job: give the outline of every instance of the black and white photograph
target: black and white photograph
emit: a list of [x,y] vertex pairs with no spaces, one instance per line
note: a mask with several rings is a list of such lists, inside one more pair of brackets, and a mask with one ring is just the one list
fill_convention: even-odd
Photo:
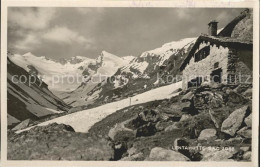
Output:
[[7,50],[6,55],[7,79],[6,87],[7,99],[0,99],[6,101],[7,109],[6,113],[7,125],[7,161],[38,161],[42,160],[53,161],[185,161],[236,162],[252,162],[252,122],[254,109],[253,104],[253,92],[258,89],[253,88],[254,38],[254,9],[245,7],[233,8],[202,7],[190,8],[168,7],[41,7],[11,6],[7,8]]

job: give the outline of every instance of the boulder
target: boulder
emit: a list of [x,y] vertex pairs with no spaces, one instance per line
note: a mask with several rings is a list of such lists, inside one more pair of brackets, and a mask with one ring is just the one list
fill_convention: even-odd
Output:
[[136,137],[145,136],[149,136],[154,135],[157,131],[156,127],[154,126],[156,125],[150,122],[149,123],[142,126],[138,128],[137,127],[136,133]]
[[250,149],[250,147],[246,146],[244,147],[240,147],[240,151],[241,150],[245,152],[249,151]]
[[128,156],[121,159],[119,160],[122,161],[139,161],[144,159],[144,154],[140,152],[140,153],[135,154],[131,155]]
[[211,108],[217,108],[222,107],[223,103],[223,97],[219,94],[215,93],[214,95],[209,102],[210,109]]
[[237,109],[230,114],[227,119],[224,120],[221,127],[221,131],[232,136],[234,136],[237,131],[240,127],[243,122],[244,119],[246,115],[249,111],[249,107],[248,106],[244,106],[241,108]]
[[170,105],[169,108],[171,111],[171,113],[177,113],[181,112],[182,108],[179,104],[174,103]]
[[192,92],[188,92],[188,93],[184,95],[181,99],[181,102],[188,102],[192,101],[193,97],[194,97],[194,93]]
[[210,109],[209,110],[209,114],[212,121],[217,129],[219,128],[219,124],[215,116],[214,115],[214,111]]
[[13,128],[12,130],[15,131],[21,130],[26,128],[30,126],[29,125],[33,122],[29,119],[27,119],[23,121]]
[[204,155],[202,161],[233,161],[228,158],[231,158],[233,155],[233,153],[229,151],[224,150],[221,150],[217,151],[212,151]]
[[34,127],[28,131],[17,134],[11,138],[8,139],[8,153],[7,157],[11,160],[72,160],[91,161],[89,160],[105,161],[114,160],[114,150],[110,144],[110,142],[104,138],[95,135],[91,136],[83,133],[79,133],[72,131],[71,127],[68,125],[54,123],[46,126],[39,126]]
[[162,131],[166,129],[164,128],[168,128],[167,127],[173,124],[173,122],[168,121],[170,122],[164,122],[160,121],[156,123],[155,127],[157,130],[158,131]]
[[243,160],[247,161],[251,161],[251,151],[247,151],[249,152],[244,153],[243,158]]
[[158,122],[160,118],[160,117],[159,113],[154,110],[146,110],[142,112],[138,115],[143,121],[148,122]]
[[250,88],[241,94],[244,96],[250,98],[252,98],[252,88]]
[[183,112],[189,112],[187,113],[193,112],[194,108],[191,102],[184,102],[180,104],[181,110]]
[[160,147],[156,147],[152,149],[150,153],[149,158],[146,160],[157,161],[190,161],[190,159],[182,154],[178,152],[170,150],[165,149]]
[[239,94],[234,91],[230,90],[231,91],[227,91],[228,101],[229,103],[240,104],[245,104],[248,100],[243,96]]
[[180,120],[180,122],[183,121],[190,119],[192,116],[188,114],[183,114]]
[[244,127],[238,131],[237,130],[237,134],[246,138],[252,138],[252,130],[251,129],[247,127]]
[[244,92],[248,89],[248,86],[246,85],[241,85],[237,86],[234,90],[236,93],[240,94]]
[[146,110],[139,113],[139,114],[125,122],[124,124],[127,128],[135,130],[140,127],[144,126],[145,124],[152,123],[156,124],[157,122],[161,120],[161,119],[160,115],[161,116],[158,111],[154,110]]
[[232,138],[231,138],[227,140],[228,143],[233,144],[238,144],[242,143],[244,139],[240,136]]
[[119,160],[121,161],[139,161],[144,159],[144,154],[142,152],[138,152],[138,151],[135,147],[131,147],[131,148],[127,150],[128,156],[127,156],[123,158]]
[[216,130],[214,129],[206,129],[202,130],[198,138],[198,140],[203,140],[216,139],[217,138],[216,134]]
[[125,127],[124,124],[125,123],[118,123],[120,124],[116,124],[113,128],[112,127],[109,131],[108,135],[112,140],[117,141],[128,141],[129,139],[133,139],[136,135],[134,131],[131,129]]
[[167,127],[166,127],[164,131],[167,132],[172,131],[178,129],[179,129],[176,125],[176,123],[173,123],[173,124]]
[[252,127],[252,113],[247,117],[246,117],[244,121],[247,126],[248,127]]
[[190,157],[190,153],[189,151],[191,150],[187,149],[189,145],[189,144],[186,140],[181,138],[178,138],[174,140],[174,150],[179,152],[186,156]]

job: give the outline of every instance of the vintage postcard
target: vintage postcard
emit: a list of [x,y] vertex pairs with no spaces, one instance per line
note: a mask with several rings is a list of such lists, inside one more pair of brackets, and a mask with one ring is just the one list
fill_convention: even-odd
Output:
[[11,1],[5,0],[2,5],[1,18],[1,166],[155,166],[237,166],[256,167],[258,163],[259,87],[259,1],[253,1],[143,1],[102,1],[98,2],[88,1]]

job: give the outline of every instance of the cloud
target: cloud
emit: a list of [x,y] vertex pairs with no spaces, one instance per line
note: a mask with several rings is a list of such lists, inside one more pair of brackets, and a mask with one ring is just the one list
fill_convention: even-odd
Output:
[[191,16],[189,9],[177,9],[176,14],[177,12],[177,16],[181,19],[188,20],[192,17]]
[[27,50],[32,48],[40,44],[41,43],[39,38],[33,34],[30,34],[28,35],[23,39],[20,40],[15,43],[15,48],[23,50]]
[[18,26],[24,29],[37,30],[43,29],[47,27],[55,15],[56,8],[44,8],[46,7],[40,8],[30,8],[24,7],[20,8],[10,7],[8,10],[8,18],[10,25],[8,26]]
[[87,40],[84,36],[78,35],[80,34],[76,32],[71,30],[66,27],[61,27],[57,26],[55,27],[47,32],[48,33],[43,34],[42,36],[44,39],[52,41],[65,43],[70,44],[75,42],[80,43],[88,44],[91,43],[91,40]]

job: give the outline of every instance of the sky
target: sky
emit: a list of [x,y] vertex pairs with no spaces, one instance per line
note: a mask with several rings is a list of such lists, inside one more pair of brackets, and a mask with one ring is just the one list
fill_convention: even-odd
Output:
[[75,7],[66,7],[50,8],[42,7],[38,8],[34,7],[8,7],[8,50],[16,54],[23,54],[30,52],[37,56],[45,56],[52,59],[58,60],[62,58],[67,59],[74,56],[83,56],[91,58],[96,58],[104,50],[121,57],[131,55],[138,56],[145,51],[154,49],[159,47],[166,43],[179,40],[183,38],[197,37],[202,33],[207,33],[207,24],[213,19],[219,22],[218,27],[222,28],[238,15],[244,9],[226,8],[116,8],[106,7],[102,8],[88,7],[83,8]]

